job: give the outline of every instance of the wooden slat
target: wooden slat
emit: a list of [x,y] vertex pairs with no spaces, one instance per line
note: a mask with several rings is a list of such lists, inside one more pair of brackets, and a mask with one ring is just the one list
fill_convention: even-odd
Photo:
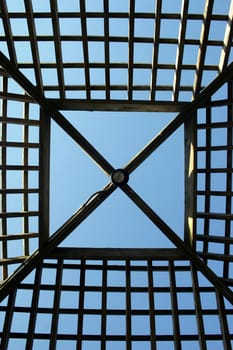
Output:
[[207,350],[207,346],[206,342],[204,325],[203,320],[203,312],[204,306],[203,308],[201,304],[200,291],[199,283],[197,275],[197,271],[193,265],[191,268],[192,277],[192,281],[194,297],[195,310],[196,314],[197,327],[198,331],[199,345],[201,350]]
[[233,1],[231,0],[228,17],[226,27],[225,33],[223,41],[223,45],[220,58],[219,69],[220,72],[227,66],[230,54],[230,51],[232,47],[233,31]]
[[181,340],[181,336],[179,320],[178,311],[178,304],[176,290],[176,283],[175,268],[174,263],[173,261],[169,261],[169,269],[170,285],[171,299],[172,309],[171,307],[172,313],[173,328],[174,338],[174,347],[176,350],[180,350],[182,349]]
[[155,26],[154,39],[153,58],[152,68],[151,87],[151,94],[150,99],[151,101],[155,101],[156,99],[155,92],[156,94],[157,76],[158,59],[159,47],[160,30],[161,22],[161,18],[162,2],[163,1],[159,0],[156,3],[156,19]]
[[151,350],[156,350],[156,331],[155,314],[154,312],[155,308],[154,297],[153,284],[154,286],[153,279],[153,270],[152,261],[150,258],[148,261],[148,287],[149,307],[150,324],[151,344]]
[[30,211],[24,212],[26,211],[22,211],[20,212],[1,212],[0,214],[0,218],[8,218],[23,217],[34,216],[38,216],[39,212],[37,211]]
[[[86,89],[86,85],[66,85],[67,92],[68,91],[82,91]],[[110,85],[110,90],[116,91],[120,91],[123,90],[128,91],[128,85]],[[135,91],[148,91],[150,90],[150,86],[148,85],[133,85],[132,89]],[[171,85],[157,85],[156,88],[157,91],[171,91],[173,90],[173,86]],[[89,88],[94,91],[105,91],[105,85],[90,85]],[[44,87],[44,91],[58,91],[58,87],[55,85],[46,85],[46,87]],[[192,87],[190,86],[181,86],[179,91],[192,91]]]
[[188,10],[189,4],[189,0],[183,0],[182,3],[181,16],[179,34],[178,40],[178,44],[176,60],[176,67],[173,86],[173,101],[177,101],[179,96],[180,83],[182,71],[182,67],[183,57],[184,47],[186,32]]
[[[23,195],[22,211],[27,212],[29,211],[29,197],[27,192],[26,192]],[[29,166],[29,152],[28,148],[24,148],[23,151],[22,155],[23,161],[24,166]],[[29,126],[25,125],[23,129],[23,141],[26,143],[30,142],[29,141]],[[23,188],[28,188],[29,184],[29,175],[27,170],[24,170],[23,175]],[[28,216],[24,216],[23,221],[23,232],[29,232],[29,220]],[[24,255],[27,256],[29,255],[29,239],[25,238],[23,247]],[[29,118],[29,103],[25,103],[24,106],[24,119],[28,120]]]
[[81,42],[82,40],[83,52],[84,61],[85,77],[85,83],[86,99],[89,100],[91,99],[90,84],[90,74],[88,66],[89,62],[88,40],[87,35],[87,26],[86,19],[85,2],[84,0],[80,0],[81,21],[82,35]]
[[185,207],[184,238],[185,242],[194,248],[195,246],[196,221],[195,219],[196,201],[195,190],[197,181],[195,172],[196,164],[196,159],[195,148],[196,144],[195,125],[196,117],[195,112],[192,119],[186,119],[184,124],[185,152]]
[[37,171],[39,170],[39,166],[31,165],[1,165],[0,168],[0,170],[4,170],[17,171],[17,170],[24,171]]
[[213,252],[199,252],[198,255],[206,261],[209,259],[210,260],[223,261],[227,263],[232,262],[233,262],[233,256],[231,255],[227,255],[216,252],[212,253]]
[[60,303],[61,295],[62,277],[63,265],[63,261],[62,259],[58,259],[56,275],[56,286],[54,298],[53,309],[51,326],[51,330],[50,332],[51,336],[50,341],[49,350],[54,350],[56,349],[58,328],[59,315]]
[[40,265],[36,268],[35,277],[33,291],[32,301],[31,306],[29,323],[27,341],[26,343],[25,350],[31,350],[33,347],[33,342],[36,326],[36,320],[38,307],[39,301],[40,290],[42,273],[42,266]]
[[37,188],[22,188],[18,189],[10,188],[6,188],[4,189],[0,189],[0,194],[4,193],[5,194],[12,194],[29,193],[39,193],[39,189]]
[[[3,99],[18,101],[27,102],[32,102],[32,103],[34,102],[32,98],[29,96],[25,94],[24,95],[15,93],[7,92],[0,91],[0,98]],[[7,76],[9,75],[7,74],[6,74]]]
[[[233,147],[233,146],[228,146],[229,145],[225,146],[208,146],[198,147],[197,146],[196,151],[208,151],[206,152],[213,151],[232,151]],[[226,168],[230,169],[230,167],[228,167]]]
[[128,100],[131,101],[132,101],[133,95],[133,76],[134,70],[133,72],[134,54],[134,40],[135,22],[134,18],[135,6],[135,0],[131,0],[129,6],[129,30],[128,39],[129,43],[128,45],[129,49],[128,62],[128,88],[127,86],[128,94]]
[[10,19],[9,20],[7,5],[6,0],[2,0],[0,3],[0,7],[2,15],[2,19],[5,32],[4,42],[6,39],[7,43],[9,54],[10,59],[13,64],[17,65],[17,59],[12,32],[11,28]]
[[197,61],[196,70],[196,74],[193,89],[193,97],[195,98],[199,93],[201,88],[201,84],[203,73],[204,64],[206,55],[207,47],[207,43],[209,34],[211,18],[213,7],[213,0],[206,0],[205,5],[204,13],[203,14],[204,18],[203,22],[199,48]]
[[78,319],[77,340],[78,338],[77,345],[77,350],[82,350],[82,343],[83,325],[83,317],[84,304],[85,284],[85,260],[83,259],[81,260],[80,273],[80,279],[79,284],[80,288],[79,295],[78,308],[79,312]]
[[61,39],[59,21],[58,14],[57,1],[53,0],[50,2],[51,6],[52,20],[53,25],[54,39],[55,49],[57,72],[59,89],[60,97],[61,99],[65,98],[65,88],[63,68],[63,61],[62,52]]
[[56,105],[59,110],[71,110],[84,111],[82,110],[91,111],[120,111],[125,112],[123,111],[130,112],[181,112],[187,104],[187,102],[179,103],[160,101],[153,102],[149,101],[138,101],[130,102],[118,100],[105,101],[99,100],[91,101],[79,100],[75,100],[67,99],[63,101],[55,99],[56,100],[52,100]]
[[26,238],[38,238],[38,233],[14,233],[16,234],[6,235],[0,235],[0,241],[4,241],[7,240],[5,241],[14,240],[20,240]]
[[1,344],[1,350],[7,350],[8,348],[9,341],[10,335],[10,331],[13,317],[14,311],[14,307],[16,295],[16,290],[12,290],[12,292],[9,296],[7,306],[7,312],[4,321],[3,331],[4,337],[2,337]]
[[25,0],[25,6],[27,13],[27,21],[30,39],[31,49],[33,61],[36,83],[38,87],[41,92],[43,91],[43,87],[42,89],[43,83],[41,73],[40,64],[40,60],[38,47],[37,38],[35,26],[33,10],[31,0]]
[[131,341],[132,337],[131,332],[132,325],[131,320],[131,282],[130,265],[130,261],[128,260],[127,259],[125,268],[126,270],[126,313],[126,350],[131,350],[132,348]]
[[3,259],[0,259],[0,266],[8,266],[12,264],[18,264],[24,262],[28,256],[17,256],[15,257]]
[[[228,127],[230,128],[227,128],[227,144],[228,148],[227,155],[227,168],[233,168],[232,153],[232,148],[233,142],[232,140],[233,136],[232,127]],[[228,220],[227,220],[225,224],[225,235],[226,241],[224,247],[224,254],[227,255],[231,254],[230,246],[228,241],[226,240],[230,238],[231,238],[231,229],[232,221]],[[228,196],[226,197],[226,201],[225,210],[226,214],[232,214],[232,198]],[[229,171],[226,176],[226,191],[232,191],[232,175]],[[230,278],[230,268],[229,263],[225,262],[224,261],[223,272],[223,277],[226,278]],[[232,105],[229,105],[228,108],[227,113],[227,117],[228,123],[232,123],[233,119],[233,109]],[[233,95],[233,85],[231,80],[228,84],[228,89],[227,94],[230,99]],[[233,10],[233,2],[232,4],[232,12]]]
[[223,338],[224,349],[230,349],[232,345],[231,341],[231,337],[229,333],[229,329],[227,317],[225,307],[224,299],[221,294],[217,291],[216,290],[217,305],[219,313],[220,325]]
[[[211,176],[209,171],[207,171],[205,177],[205,190],[210,191],[211,187]],[[208,149],[210,149],[212,143],[211,134],[211,130],[207,128],[206,133],[206,141],[205,143]],[[208,237],[210,225],[208,217],[204,217],[204,228],[203,235]],[[205,164],[206,170],[210,169],[211,167],[211,152],[207,150],[206,155],[206,159]],[[210,196],[206,195],[205,194],[205,198],[204,211],[207,213],[211,212],[210,211]],[[211,123],[212,120],[211,115],[211,108],[207,108],[206,111],[206,124]],[[203,244],[203,252],[207,252],[208,250],[208,240],[205,240]],[[198,210],[200,208],[197,208],[197,212]],[[205,258],[204,261],[206,262]]]
[[[85,68],[85,62],[64,62],[63,67],[66,68]],[[110,62],[109,65],[110,68],[117,68],[128,69],[128,62]],[[152,69],[152,64],[148,62],[139,62],[134,64],[134,68],[143,69]],[[162,62],[157,64],[157,69],[171,69],[169,70],[175,69],[175,63],[164,63]],[[88,68],[105,68],[105,62],[88,62]],[[28,69],[33,68],[33,64],[29,62],[22,62],[17,65],[21,69]],[[50,62],[41,62],[41,68],[52,68],[56,69],[56,63]],[[182,70],[195,70],[196,66],[195,64],[189,64],[187,63],[182,65]],[[213,71],[218,72],[218,65],[206,65],[205,68],[208,71]],[[123,39],[118,42],[126,42],[128,41]],[[193,45],[192,41],[185,44]],[[3,75],[10,75],[4,71]],[[168,43],[163,41],[164,44]],[[43,41],[42,38],[41,36],[41,41]],[[74,40],[73,36],[72,37]],[[1,42],[1,37],[0,40]]]
[[99,259],[112,258],[115,260],[127,259],[126,258],[133,260],[142,260],[149,259],[158,258],[162,260],[166,260],[170,257],[174,259],[180,260],[185,258],[184,254],[179,249],[175,248],[176,249],[170,248],[171,249],[163,248],[142,248],[144,249],[136,248],[75,248],[63,248],[56,248],[50,253],[49,257],[55,257],[60,256],[66,259],[77,259],[87,257],[91,259]]
[[[208,169],[204,168],[200,168],[196,170],[197,173],[201,173],[208,174],[208,175],[212,173],[232,173],[233,171],[233,169],[231,168],[226,168],[228,169],[222,168],[210,168]],[[209,188],[207,191],[209,192]]]
[[104,66],[105,70],[105,75],[106,93],[106,99],[107,101],[110,100],[110,55],[109,36],[109,4],[108,0],[104,0],[104,31],[105,41],[104,45],[105,49],[105,62]]
[[40,114],[40,157],[39,155],[40,160],[39,187],[40,191],[39,198],[39,209],[40,213],[39,220],[39,238],[40,236],[39,242],[40,246],[45,244],[49,238],[50,230],[50,225],[49,221],[50,217],[50,205],[49,207],[50,199],[50,133],[51,121],[49,117],[43,109],[41,109]]
[[[233,237],[217,236],[210,235],[206,236],[201,235],[203,234],[199,234],[195,236],[197,237],[197,239],[201,241],[203,241],[208,240],[209,242],[226,243],[231,243],[232,245],[233,241]],[[221,235],[221,232],[220,233]]]
[[6,141],[1,141],[0,143],[0,147],[6,147],[27,148],[39,148],[39,144],[38,143],[26,142],[22,142]]
[[18,118],[11,118],[10,116],[10,118],[3,116],[0,121],[1,121],[2,124],[11,124],[24,125],[39,126],[39,121],[37,120],[29,119],[29,120]]
[[[0,183],[1,190],[3,187],[3,189],[7,187],[7,179],[6,170],[2,169],[0,172],[1,180],[1,185]],[[5,193],[1,193],[1,201],[0,206],[1,212],[6,212],[7,208],[7,203],[6,201],[7,197]],[[2,218],[0,222],[1,226],[0,231],[1,231],[1,235],[6,236],[7,236],[7,222],[6,218]],[[7,259],[8,257],[8,248],[7,243],[5,240],[2,244],[1,251],[2,249],[1,254],[3,259]],[[1,125],[1,140],[3,140],[3,142],[6,142],[7,136],[7,126],[5,123]],[[5,147],[1,148],[1,164],[6,164],[7,160],[7,156],[6,149]],[[7,101],[3,101],[2,106],[2,118],[7,118]],[[8,274],[8,267],[4,264],[2,271],[2,277],[3,279],[7,278]],[[5,76],[3,79],[3,91],[7,91],[8,85],[8,80]]]
[[107,260],[104,260],[103,263],[102,283],[102,291],[101,310],[101,350],[106,350],[106,342],[105,340],[107,332]]
[[[68,12],[59,12],[59,18],[80,18],[82,14],[79,11],[75,12],[66,11]],[[141,11],[135,13],[135,18],[145,18],[152,19],[156,18],[156,12],[145,12]],[[164,12],[161,14],[161,18],[166,19],[175,19],[180,20],[181,16],[180,13]],[[109,18],[129,18],[128,12],[123,12],[115,11],[109,13]],[[228,14],[222,14],[212,13],[212,20],[224,21],[228,21]],[[204,13],[188,13],[188,19],[197,20],[204,20]],[[39,12],[34,12],[34,18],[51,18],[51,12],[43,12],[37,11]],[[25,13],[21,12],[13,11],[8,13],[9,18],[25,18]],[[92,18],[104,18],[104,12],[94,12],[89,11],[91,12],[87,12],[87,17]]]
[[214,219],[212,218],[223,220],[232,220],[232,214],[220,213],[215,213],[217,212],[212,213],[204,212],[200,213],[202,212],[197,212],[197,214],[196,214],[198,218],[205,218],[210,219],[210,218]]
[[231,191],[201,191],[199,190],[195,192],[197,193],[195,194],[200,195],[205,195],[206,193],[210,196],[229,196],[229,197],[233,196],[233,192]]

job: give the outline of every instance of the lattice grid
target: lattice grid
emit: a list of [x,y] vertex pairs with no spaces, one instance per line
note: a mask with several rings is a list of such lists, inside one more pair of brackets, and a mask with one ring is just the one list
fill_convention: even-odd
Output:
[[146,258],[138,260],[128,258],[116,260],[112,259],[86,259],[82,258],[74,260],[60,257],[46,260],[31,274],[17,288],[0,307],[2,315],[5,319],[2,323],[1,334],[5,336],[2,341],[1,349],[38,349],[42,347],[46,349],[61,349],[65,347],[71,349],[140,349],[176,349],[180,347],[184,349],[212,349],[216,346],[220,349],[225,349],[226,344],[231,345],[233,338],[228,331],[232,331],[233,311],[232,305],[225,301],[210,283],[186,261],[181,258],[161,259]]
[[1,279],[4,279],[15,270],[16,266],[23,261],[37,248],[39,205],[39,131],[40,124],[38,105],[31,103],[25,96],[22,89],[10,78],[2,76],[2,95],[1,116],[0,120],[1,124],[1,184],[0,188],[1,200],[1,233],[0,237],[1,247],[1,264],[2,266]]
[[232,148],[232,106],[228,101],[232,100],[232,81],[222,87],[205,108],[198,110],[197,115],[196,133],[197,143],[196,151],[197,165],[197,211],[196,215],[197,221],[197,250],[199,254],[214,270],[219,275],[228,283],[232,286],[232,271],[233,265],[231,257],[232,251]]
[[[180,350],[231,350],[233,340],[233,274],[232,186],[233,66],[232,61],[233,11],[233,0],[129,0],[42,0],[1,0],[0,5],[0,75],[1,79],[0,156],[1,161],[0,174],[0,244],[2,272],[0,290],[0,320],[1,350],[73,349]],[[113,183],[115,169],[63,114],[61,110],[168,112],[174,112],[178,115],[122,168],[127,178],[182,126],[184,133],[184,208],[184,237],[173,231],[169,226],[128,183]],[[157,227],[176,248],[144,250],[104,249],[57,248],[117,188]],[[50,157],[50,119],[96,163],[110,179],[109,183],[91,196],[66,222],[50,235],[50,181],[49,177]],[[134,134],[128,133],[129,142]]]
[[140,0],[129,1],[79,1],[75,2],[51,1],[17,1],[17,11],[13,1],[1,1],[2,19],[0,37],[1,49],[21,71],[35,83],[41,91],[45,91],[47,97],[58,99],[61,105],[66,99],[95,100],[119,100],[155,102],[160,100],[169,101],[190,101],[201,89],[209,84],[230,62],[232,55],[232,7],[231,2],[227,0],[219,6],[217,1],[189,1],[147,0],[146,4],[142,4]]

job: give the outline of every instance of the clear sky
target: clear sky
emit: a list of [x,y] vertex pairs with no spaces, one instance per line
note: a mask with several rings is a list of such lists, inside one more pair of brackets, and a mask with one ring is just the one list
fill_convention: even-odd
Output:
[[[123,168],[173,117],[173,113],[154,113],[84,112],[66,112],[65,114],[68,118],[78,129],[115,168]],[[51,233],[94,193],[102,189],[109,180],[99,167],[58,127],[53,122],[52,127],[51,152]],[[163,247],[172,246],[165,237],[125,195],[121,190],[117,189],[89,218],[76,229],[74,233],[65,241],[64,245],[98,246],[102,247],[133,246],[138,247],[145,246]],[[184,165],[183,126],[137,169],[131,174],[129,183],[170,225],[181,237],[183,236],[184,208]]]

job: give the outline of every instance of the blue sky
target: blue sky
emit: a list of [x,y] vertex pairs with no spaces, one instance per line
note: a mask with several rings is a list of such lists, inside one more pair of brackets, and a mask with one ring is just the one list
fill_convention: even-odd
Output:
[[[122,168],[166,125],[173,115],[168,113],[154,114],[139,113],[99,112],[66,112],[67,117],[78,129],[115,168]],[[94,193],[102,189],[109,179],[89,157],[53,123],[52,127],[51,152],[51,233]],[[184,166],[183,129],[182,126],[174,135],[142,164],[130,177],[129,183],[171,226],[182,238],[183,234],[184,210],[184,173]],[[117,189],[85,222],[81,224],[64,244],[70,244],[98,246],[138,246],[142,245],[160,247],[167,247],[168,241],[154,226],[125,195],[121,190]],[[172,156],[175,148],[176,157]],[[95,227],[93,233],[91,227]],[[127,237],[127,241],[121,238]],[[153,234],[149,233],[152,228]]]

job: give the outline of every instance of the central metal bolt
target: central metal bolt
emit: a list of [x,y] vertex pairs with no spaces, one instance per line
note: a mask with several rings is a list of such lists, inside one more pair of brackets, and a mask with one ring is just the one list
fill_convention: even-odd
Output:
[[113,183],[118,186],[120,186],[126,184],[128,182],[129,176],[127,172],[123,169],[116,169],[112,174],[111,178]]

